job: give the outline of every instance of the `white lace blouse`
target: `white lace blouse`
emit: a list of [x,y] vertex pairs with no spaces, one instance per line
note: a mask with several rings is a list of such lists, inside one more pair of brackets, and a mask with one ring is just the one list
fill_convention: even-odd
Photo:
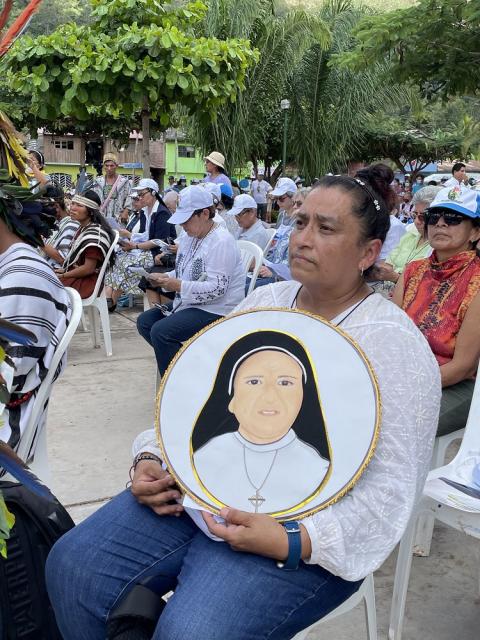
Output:
[[[308,563],[321,565],[334,574],[352,581],[361,579],[382,565],[400,539],[406,527],[413,508],[421,494],[429,466],[438,419],[441,391],[439,368],[426,340],[404,312],[379,294],[370,296],[342,322],[342,327],[363,349],[377,375],[382,403],[382,421],[379,440],[372,460],[354,488],[339,502],[301,521],[311,538],[312,553]],[[300,287],[299,283],[288,281],[258,288],[237,307],[238,311],[258,307],[293,307]],[[140,434],[134,442],[133,453],[148,451],[159,454],[153,429]],[[331,321],[339,323],[348,311]]]

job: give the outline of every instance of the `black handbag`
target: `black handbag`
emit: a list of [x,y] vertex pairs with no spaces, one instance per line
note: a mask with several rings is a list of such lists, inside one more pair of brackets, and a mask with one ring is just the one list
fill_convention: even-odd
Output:
[[56,624],[54,614],[45,585],[45,565],[48,554],[54,543],[65,533],[73,527],[74,523],[67,512],[54,496],[46,498],[33,493],[22,485],[14,482],[2,481],[0,488],[9,511],[15,515],[15,522],[7,542],[7,559],[0,558],[0,640],[62,640],[61,635]]

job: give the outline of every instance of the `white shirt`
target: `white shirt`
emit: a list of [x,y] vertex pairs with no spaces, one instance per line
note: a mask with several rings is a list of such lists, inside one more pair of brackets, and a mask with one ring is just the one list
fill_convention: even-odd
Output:
[[[194,464],[200,479],[213,495],[223,503],[250,512],[255,511],[255,500],[248,499],[256,496],[256,488],[264,501],[256,507],[259,513],[272,513],[292,508],[299,504],[318,489],[329,468],[329,462],[320,456],[313,447],[297,438],[295,431],[291,430],[277,442],[262,445],[251,443],[237,432],[224,434],[213,438],[199,449],[194,455]],[[285,491],[285,479],[291,472],[291,459],[296,460],[295,483],[289,491]],[[280,495],[278,487],[283,488]]]
[[[402,537],[413,509],[421,495],[429,467],[438,420],[441,391],[439,367],[426,340],[407,315],[393,303],[378,294],[370,296],[347,317],[341,326],[363,349],[377,376],[382,404],[382,419],[378,443],[369,465],[348,495],[329,507],[302,520],[311,540],[312,554],[307,563],[319,565],[349,581],[359,580],[380,567]],[[301,285],[293,280],[260,287],[251,293],[235,310],[239,311],[259,307],[279,307],[292,308]],[[133,452],[150,451],[160,455],[156,442],[154,429],[139,435],[134,443]],[[331,321],[335,324],[345,318],[348,310]]]
[[[239,251],[236,241],[224,226],[215,225],[205,237],[200,239],[191,237],[186,233],[181,236],[177,254],[175,270],[165,274],[170,277],[181,279],[181,290],[174,300],[174,308],[178,308],[177,314],[190,307],[200,308],[213,314],[226,315],[244,298],[246,278]],[[205,273],[207,279],[198,281]]]
[[265,180],[257,181],[259,180],[253,180],[251,184],[251,194],[255,201],[259,204],[267,204],[267,194],[272,190],[272,186]]
[[462,181],[457,180],[456,178],[452,176],[452,177],[445,182],[442,186],[445,187],[458,187],[463,189],[466,188],[471,188],[471,185]]
[[238,240],[246,240],[252,242],[257,245],[263,250],[267,244],[270,238],[268,232],[259,219],[248,229],[244,229],[239,226],[239,231],[237,237]]
[[394,215],[390,215],[390,227],[383,245],[379,256],[379,260],[385,260],[390,253],[399,243],[402,236],[406,233],[406,229],[404,224]]

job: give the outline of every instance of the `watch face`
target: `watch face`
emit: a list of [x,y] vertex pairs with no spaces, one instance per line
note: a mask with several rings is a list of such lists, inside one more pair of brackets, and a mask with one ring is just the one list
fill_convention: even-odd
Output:
[[316,512],[341,498],[356,482],[371,459],[378,437],[380,418],[380,399],[375,375],[364,354],[349,336],[320,317],[294,310],[278,309],[260,309],[230,316],[211,325],[194,336],[177,355],[163,378],[158,398],[157,432],[164,459],[170,471],[185,492],[184,506],[207,509],[217,514],[223,506],[270,514],[280,520],[291,520]]

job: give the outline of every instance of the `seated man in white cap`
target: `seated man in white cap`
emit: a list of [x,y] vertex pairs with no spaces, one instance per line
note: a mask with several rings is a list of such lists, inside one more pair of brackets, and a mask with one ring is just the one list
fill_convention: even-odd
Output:
[[96,178],[93,189],[99,196],[101,200],[101,206],[100,211],[105,217],[120,220],[127,222],[131,208],[131,182],[125,177],[117,174],[118,163],[118,159],[116,155],[112,153],[106,153],[103,158],[103,167],[106,174]]
[[246,240],[258,245],[263,251],[269,240],[269,234],[257,216],[257,204],[253,198],[247,194],[242,194],[235,197],[233,208],[228,211],[228,215],[235,216],[239,228],[236,236],[238,240]]

